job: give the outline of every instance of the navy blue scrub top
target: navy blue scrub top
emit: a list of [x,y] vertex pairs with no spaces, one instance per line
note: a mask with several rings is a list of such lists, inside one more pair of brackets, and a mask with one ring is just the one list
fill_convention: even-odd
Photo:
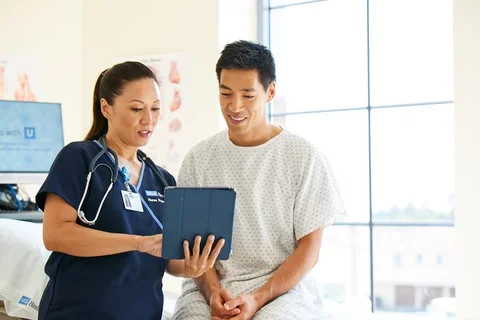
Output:
[[[98,257],[78,257],[58,252],[53,252],[46,264],[45,270],[50,279],[44,292],[39,307],[39,319],[161,319],[163,308],[162,280],[166,267],[166,261],[148,254],[133,251],[124,253]],[[138,235],[155,235],[163,232],[148,212],[145,203],[161,223],[163,219],[163,204],[159,200],[158,192],[164,194],[164,187],[145,162],[136,188],[132,187],[132,191],[137,191],[143,199],[143,212],[125,210],[120,190],[125,190],[124,181],[120,174],[104,203],[97,221],[94,226],[86,225],[77,218],[77,223],[90,228],[115,233]],[[73,142],[61,150],[51,168],[47,178],[36,196],[37,203],[43,211],[47,192],[58,195],[76,210],[79,204],[85,188],[89,165],[94,157],[102,150],[97,141]],[[100,166],[93,174],[82,208],[88,220],[94,220],[99,205],[110,183],[111,173],[105,166]],[[113,170],[113,162],[108,154],[104,154],[96,163],[106,163]],[[175,180],[165,169],[159,168],[170,185],[175,185]],[[62,215],[62,211],[54,214]]]

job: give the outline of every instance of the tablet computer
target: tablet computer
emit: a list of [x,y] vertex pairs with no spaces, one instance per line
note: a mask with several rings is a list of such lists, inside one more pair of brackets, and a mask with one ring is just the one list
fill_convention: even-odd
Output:
[[194,240],[197,235],[202,236],[201,247],[202,251],[210,233],[216,237],[213,248],[220,239],[225,239],[225,243],[217,259],[220,260],[227,260],[231,252],[235,209],[236,193],[233,188],[225,187],[167,187],[164,194],[165,198],[163,216],[163,233],[162,258],[167,259],[184,259],[184,253],[183,244],[184,240],[189,241],[191,253],[193,250]]

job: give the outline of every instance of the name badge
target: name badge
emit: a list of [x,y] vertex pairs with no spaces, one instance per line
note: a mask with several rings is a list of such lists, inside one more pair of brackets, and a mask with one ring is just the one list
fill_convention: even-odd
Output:
[[125,209],[130,210],[141,212],[143,212],[143,208],[140,196],[138,193],[128,192],[124,190],[121,190],[123,200]]

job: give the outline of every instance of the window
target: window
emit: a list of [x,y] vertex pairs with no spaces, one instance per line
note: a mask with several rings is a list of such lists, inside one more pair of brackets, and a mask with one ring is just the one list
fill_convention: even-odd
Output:
[[372,310],[384,319],[411,319],[416,316],[428,319],[428,306],[435,297],[455,297],[454,203],[453,80],[452,0],[264,0],[261,11],[263,19],[262,38],[275,55],[277,70],[277,94],[268,111],[271,121],[311,141],[328,157],[335,172],[349,215],[347,219],[326,230],[320,262],[315,271],[323,285],[324,300],[339,302],[349,299],[370,300]]
[[417,254],[416,258],[416,262],[418,265],[422,265],[423,263],[423,255],[421,254]]
[[403,258],[401,254],[400,253],[396,253],[398,254],[395,254],[395,267],[397,268],[401,268],[403,264]]
[[441,266],[443,263],[443,256],[439,254],[436,256],[436,262],[438,266]]

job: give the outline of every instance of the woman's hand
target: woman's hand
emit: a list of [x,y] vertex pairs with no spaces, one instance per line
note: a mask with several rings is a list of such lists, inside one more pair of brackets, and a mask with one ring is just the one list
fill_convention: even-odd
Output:
[[162,245],[163,235],[161,234],[156,234],[158,235],[148,236],[142,236],[139,241],[138,244],[137,250],[151,255],[157,257],[161,257],[162,251]]
[[184,252],[185,258],[184,262],[185,266],[185,275],[190,278],[196,278],[202,275],[206,271],[213,267],[216,260],[225,242],[225,239],[220,239],[212,251],[212,246],[214,242],[215,238],[212,234],[208,238],[202,253],[200,256],[200,252],[201,236],[196,236],[192,255],[190,252],[189,245],[188,241],[184,240]]

